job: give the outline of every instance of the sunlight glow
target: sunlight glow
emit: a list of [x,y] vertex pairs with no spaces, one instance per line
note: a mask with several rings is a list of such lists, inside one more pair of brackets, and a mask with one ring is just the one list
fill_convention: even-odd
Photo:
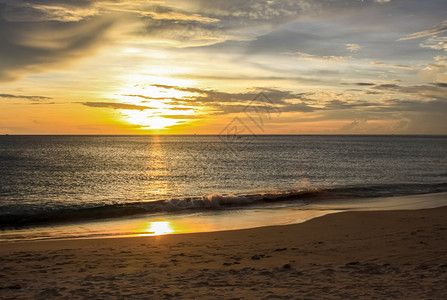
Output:
[[[255,134],[447,134],[446,86],[447,82],[446,19],[447,1],[435,0],[429,5],[421,5],[419,1],[401,1],[405,6],[396,4],[397,0],[319,1],[239,1],[237,6],[223,1],[106,0],[102,1],[72,1],[0,0],[2,46],[0,50],[0,134],[36,135],[69,134],[106,134],[169,135],[222,134],[233,120],[240,120]],[[264,101],[253,101],[262,91],[282,113],[274,116],[262,109]],[[255,110],[260,116],[253,117]]]
[[143,129],[156,129],[154,130],[164,129],[168,127],[179,123],[184,120],[166,118],[154,115],[153,111],[149,110],[139,111],[127,110],[123,110],[122,114],[126,122],[130,123],[134,125],[139,125]]
[[181,100],[193,96],[199,95],[190,91],[181,91],[184,81],[162,76],[157,77],[146,75],[133,74],[125,77],[122,87],[105,96],[112,99],[116,102],[131,105],[135,105],[135,109],[118,109],[122,121],[136,126],[140,129],[147,130],[164,130],[170,127],[190,122],[195,119],[193,116],[201,113],[198,108],[190,105],[185,101]]
[[148,235],[161,235],[168,234],[174,232],[174,231],[171,226],[170,222],[166,221],[161,221],[157,222],[151,222],[148,227],[146,231]]

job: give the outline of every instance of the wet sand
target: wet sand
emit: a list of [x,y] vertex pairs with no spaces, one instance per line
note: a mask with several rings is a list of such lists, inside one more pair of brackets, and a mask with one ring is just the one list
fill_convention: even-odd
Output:
[[75,298],[130,299],[152,298],[157,299],[282,299],[373,298],[386,299],[444,299],[447,288],[447,207],[422,210],[350,212],[327,215],[299,224],[220,232],[143,237],[10,243],[0,245],[0,299],[71,299]]

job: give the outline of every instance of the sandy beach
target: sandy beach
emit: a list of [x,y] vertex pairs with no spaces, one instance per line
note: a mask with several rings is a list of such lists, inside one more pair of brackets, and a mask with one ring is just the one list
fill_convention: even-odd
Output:
[[400,211],[348,212],[328,215],[300,224],[220,232],[143,237],[10,243],[0,245],[0,299],[74,299],[79,298],[102,299],[192,299],[323,299],[327,298],[350,299],[444,299],[447,286],[447,207],[433,209]]

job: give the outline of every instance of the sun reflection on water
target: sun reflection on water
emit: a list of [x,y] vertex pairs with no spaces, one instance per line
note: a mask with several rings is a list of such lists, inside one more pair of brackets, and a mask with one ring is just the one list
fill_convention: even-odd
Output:
[[[153,196],[161,197],[167,195],[171,190],[171,183],[169,179],[170,173],[170,169],[168,165],[165,157],[166,155],[164,147],[163,147],[159,136],[152,136],[148,151],[148,158],[146,167],[147,169],[147,179],[145,182],[145,189]],[[159,200],[158,198],[155,200]]]

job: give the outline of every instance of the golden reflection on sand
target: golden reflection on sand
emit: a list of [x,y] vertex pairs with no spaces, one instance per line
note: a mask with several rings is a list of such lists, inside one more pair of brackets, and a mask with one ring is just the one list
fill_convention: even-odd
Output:
[[144,232],[146,233],[142,233],[141,236],[153,236],[169,234],[174,232],[173,228],[171,226],[170,222],[166,221],[159,221],[157,222],[149,222],[149,223],[145,231]]
[[169,221],[165,220],[161,221],[154,221],[141,223],[133,228],[132,232],[139,232],[133,236],[158,236],[170,234],[190,233],[197,232],[201,232],[216,231],[217,229],[216,227],[206,223],[196,222],[184,219],[180,220]]

